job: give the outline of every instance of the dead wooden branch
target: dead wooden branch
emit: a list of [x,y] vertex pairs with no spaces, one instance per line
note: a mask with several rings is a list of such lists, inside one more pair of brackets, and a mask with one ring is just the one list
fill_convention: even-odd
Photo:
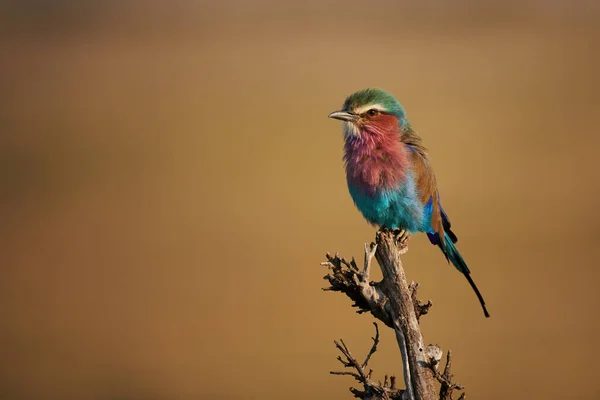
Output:
[[[452,382],[451,365],[451,355],[448,351],[446,366],[443,373],[439,373],[439,366],[443,351],[436,345],[425,346],[419,327],[420,316],[427,314],[432,305],[431,300],[424,304],[417,299],[418,283],[412,282],[408,285],[399,255],[406,253],[408,236],[403,236],[403,240],[397,241],[398,234],[383,230],[377,233],[376,242],[369,246],[365,245],[363,270],[359,269],[354,258],[349,262],[337,254],[333,256],[327,254],[327,262],[321,263],[331,270],[324,278],[331,284],[326,290],[343,292],[354,301],[354,306],[359,308],[358,313],[369,312],[387,326],[394,329],[402,357],[404,378],[407,390],[401,391],[395,388],[395,379],[391,380],[391,386],[387,386],[387,376],[383,385],[369,386],[374,382],[369,379],[372,371],[366,372],[366,367],[378,343],[378,330],[374,339],[374,344],[363,364],[359,365],[350,353],[343,340],[335,343],[346,359],[338,358],[345,367],[353,367],[357,372],[345,371],[331,374],[350,375],[365,385],[365,391],[351,389],[355,396],[364,399],[385,399],[452,400],[452,390],[462,390],[463,386]],[[370,282],[369,275],[373,256],[375,256],[382,270],[383,278],[382,282]],[[436,381],[442,385],[438,396],[435,386]],[[389,397],[392,389],[396,395],[402,397]],[[464,392],[458,400],[464,399]]]
[[417,297],[417,292],[419,284],[413,281],[409,284],[409,288],[413,302],[414,307],[417,319],[418,322],[421,316],[427,314],[433,303],[429,300],[425,303],[420,302]]
[[343,258],[340,258],[337,253],[333,256],[326,254],[328,261],[320,264],[328,267],[331,271],[323,278],[329,281],[330,287],[322,289],[324,290],[344,292],[348,297],[354,301],[353,307],[359,308],[358,313],[370,312],[376,318],[389,327],[393,327],[392,319],[389,308],[386,304],[387,300],[380,288],[380,283],[370,282],[369,275],[371,260],[374,255],[374,249],[370,249],[365,244],[365,266],[361,272],[358,268],[354,258],[349,262]]
[[[446,364],[443,373],[440,373],[439,368],[439,361],[430,363],[430,367],[434,373],[434,375],[441,385],[439,396],[439,400],[453,400],[452,394],[454,390],[464,390],[464,386],[452,381],[453,375],[451,372],[451,352],[452,351],[448,350],[446,360]],[[463,399],[466,397],[465,393],[462,393],[458,400]],[[441,350],[438,346],[440,357],[441,355]]]
[[367,367],[372,355],[376,352],[379,341],[379,332],[377,324],[375,323],[376,334],[373,338],[373,344],[370,350],[362,364],[357,361],[352,355],[347,346],[342,339],[333,342],[344,357],[338,356],[338,359],[345,368],[352,368],[357,372],[351,371],[331,371],[330,373],[336,375],[348,375],[354,377],[359,383],[363,384],[364,390],[360,390],[355,388],[349,388],[356,398],[374,400],[398,400],[402,399],[403,390],[395,388],[395,377],[391,376],[388,383],[388,376],[386,375],[383,383],[373,381],[371,378],[373,370],[369,369],[367,373]]
[[[326,255],[327,261],[320,264],[329,267],[330,271],[324,278],[330,283],[330,287],[322,289],[325,291],[337,291],[345,293],[348,297],[354,301],[353,307],[359,308],[358,314],[369,312],[387,326],[393,328],[390,312],[389,305],[386,305],[387,299],[380,288],[382,282],[374,282],[369,280],[371,261],[375,253],[376,247],[371,249],[365,245],[364,269],[360,271],[354,258],[349,262],[345,258],[340,258],[337,253],[332,257],[328,252]],[[417,295],[417,291],[419,284],[413,281],[409,286],[410,291],[417,318],[419,321],[421,316],[427,314],[433,304],[429,299],[426,304],[418,300]]]
[[[388,300],[394,321],[394,327],[401,352],[406,352],[405,362],[405,382],[409,391],[412,385],[414,399],[432,400],[436,398],[433,372],[428,366],[428,359],[424,351],[425,347],[419,326],[412,297],[410,293],[396,244],[394,234],[388,231],[379,231],[376,236],[377,244],[376,257],[383,273],[382,290]],[[408,363],[408,372],[406,367]]]

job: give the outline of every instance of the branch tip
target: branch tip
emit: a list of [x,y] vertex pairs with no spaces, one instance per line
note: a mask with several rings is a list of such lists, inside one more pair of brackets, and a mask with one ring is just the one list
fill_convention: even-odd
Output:
[[[435,378],[439,381],[441,385],[439,397],[440,400],[452,400],[452,394],[454,390],[464,390],[464,386],[456,382],[452,382],[453,376],[451,372],[452,358],[450,349],[448,350],[446,356],[446,362],[443,373],[439,372],[438,364],[432,365],[431,364],[431,368],[434,374]],[[466,398],[466,394],[462,393],[458,400]],[[438,348],[441,353],[441,348],[440,350],[438,346]],[[435,346],[434,344],[429,346]]]
[[367,373],[366,369],[372,355],[376,352],[379,341],[379,332],[377,323],[374,323],[376,330],[376,334],[372,338],[373,344],[363,363],[359,364],[346,345],[343,339],[335,340],[334,343],[336,347],[342,354],[346,361],[339,355],[337,359],[347,368],[352,368],[357,372],[351,371],[329,371],[333,375],[346,375],[351,376],[363,385],[364,391],[351,387],[350,390],[356,397],[364,399],[400,400],[404,391],[395,388],[395,379],[390,379],[391,385],[388,385],[388,375],[385,376],[384,384],[374,382],[371,378],[374,369],[369,368]]

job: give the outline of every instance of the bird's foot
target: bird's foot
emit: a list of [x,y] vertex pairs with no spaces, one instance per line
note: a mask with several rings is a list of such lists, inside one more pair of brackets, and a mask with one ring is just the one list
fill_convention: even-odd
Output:
[[394,234],[394,239],[395,243],[398,248],[399,252],[400,255],[405,254],[408,250],[408,241],[410,237],[410,233],[402,229],[396,229],[391,232]]

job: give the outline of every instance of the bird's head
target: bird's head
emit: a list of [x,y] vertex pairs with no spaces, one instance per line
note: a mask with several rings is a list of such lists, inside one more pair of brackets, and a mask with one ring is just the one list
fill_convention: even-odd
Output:
[[398,129],[408,123],[406,119],[406,114],[400,103],[389,93],[381,89],[369,88],[354,93],[347,97],[341,110],[330,113],[328,117],[344,121],[344,134],[347,139],[353,137],[363,137],[370,134],[380,135],[390,132],[398,132]]

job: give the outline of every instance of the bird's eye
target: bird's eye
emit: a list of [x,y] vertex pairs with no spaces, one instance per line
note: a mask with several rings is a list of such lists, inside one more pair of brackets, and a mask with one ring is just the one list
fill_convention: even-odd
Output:
[[369,109],[371,110],[368,110],[367,114],[372,117],[377,115],[378,114],[378,110],[374,109]]

